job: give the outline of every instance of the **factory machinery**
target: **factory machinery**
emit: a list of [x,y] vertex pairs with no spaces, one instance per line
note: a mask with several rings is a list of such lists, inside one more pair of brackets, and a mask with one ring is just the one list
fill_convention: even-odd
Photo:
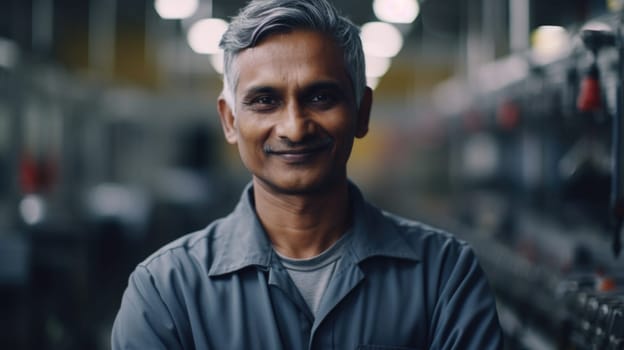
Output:
[[601,17],[577,27],[569,28],[567,46],[546,60],[532,52],[518,53],[489,64],[465,79],[452,79],[440,85],[435,94],[448,125],[448,142],[453,200],[453,214],[460,219],[453,231],[467,233],[498,296],[500,316],[511,349],[624,349],[624,258],[621,253],[622,221],[624,217],[624,144],[621,139],[624,135],[624,43],[622,14],[616,13]]
[[[0,349],[109,349],[110,328],[130,273],[137,263],[158,247],[174,239],[180,234],[198,229],[233,206],[242,185],[226,171],[222,173],[214,169],[226,169],[217,149],[223,142],[217,131],[213,105],[190,95],[149,92],[139,88],[123,87],[71,74],[60,66],[24,55],[14,65],[0,65],[0,229]],[[0,45],[0,62],[7,50]]]

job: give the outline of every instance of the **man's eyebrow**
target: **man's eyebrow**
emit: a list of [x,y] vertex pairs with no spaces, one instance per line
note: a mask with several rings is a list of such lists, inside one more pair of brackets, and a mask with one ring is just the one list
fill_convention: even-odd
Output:
[[[320,90],[329,90],[337,92],[344,93],[343,90],[348,87],[343,86],[340,81],[336,80],[323,80],[319,81],[313,82],[303,88],[301,92],[302,95],[313,93]],[[258,95],[266,94],[275,95],[280,94],[280,90],[272,86],[266,85],[261,85],[257,86],[253,86],[247,89],[244,93],[242,97],[242,101],[247,101]]]
[[243,97],[243,101],[253,97],[260,94],[277,94],[278,90],[276,88],[269,86],[255,86],[250,88],[245,91]]
[[335,90],[342,91],[345,87],[338,81],[331,80],[327,80],[325,81],[321,81],[315,82],[305,87],[304,91],[307,92],[311,92],[319,90]]

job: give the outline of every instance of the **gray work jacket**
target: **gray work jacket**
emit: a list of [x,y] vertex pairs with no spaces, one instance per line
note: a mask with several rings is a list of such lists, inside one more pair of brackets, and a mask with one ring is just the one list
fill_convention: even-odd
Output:
[[353,235],[322,298],[317,315],[313,316],[276,254],[255,213],[251,185],[247,188],[235,210],[228,216],[213,223],[203,230],[185,236],[165,246],[138,265],[131,276],[112,330],[112,349],[266,349],[270,350],[325,349],[502,349],[502,338],[493,297],[485,277],[468,245],[441,231],[382,212],[365,201],[357,188],[351,184]]

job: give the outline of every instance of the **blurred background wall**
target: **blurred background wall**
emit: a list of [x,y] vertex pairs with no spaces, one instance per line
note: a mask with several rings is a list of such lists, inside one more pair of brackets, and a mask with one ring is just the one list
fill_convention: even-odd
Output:
[[[350,177],[362,187],[366,197],[385,209],[447,229],[472,243],[495,289],[508,349],[623,349],[624,337],[624,280],[622,258],[617,259],[624,204],[622,193],[622,48],[622,0],[370,0],[364,1],[332,0],[339,9],[362,28],[369,84],[375,90],[370,135],[356,142],[350,165]],[[230,211],[250,177],[240,163],[236,149],[224,141],[214,105],[221,88],[221,54],[215,46],[228,20],[246,3],[242,0],[0,0],[0,349],[107,349],[111,324],[133,266],[161,245],[205,225]]]

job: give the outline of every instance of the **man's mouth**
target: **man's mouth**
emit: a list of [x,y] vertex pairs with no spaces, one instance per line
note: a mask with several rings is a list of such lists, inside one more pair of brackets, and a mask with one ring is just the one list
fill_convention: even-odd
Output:
[[333,142],[331,138],[324,138],[298,145],[295,144],[291,145],[280,145],[277,147],[273,147],[269,145],[265,146],[265,151],[267,154],[281,156],[288,159],[297,160],[304,160],[308,157],[322,152],[330,148]]

